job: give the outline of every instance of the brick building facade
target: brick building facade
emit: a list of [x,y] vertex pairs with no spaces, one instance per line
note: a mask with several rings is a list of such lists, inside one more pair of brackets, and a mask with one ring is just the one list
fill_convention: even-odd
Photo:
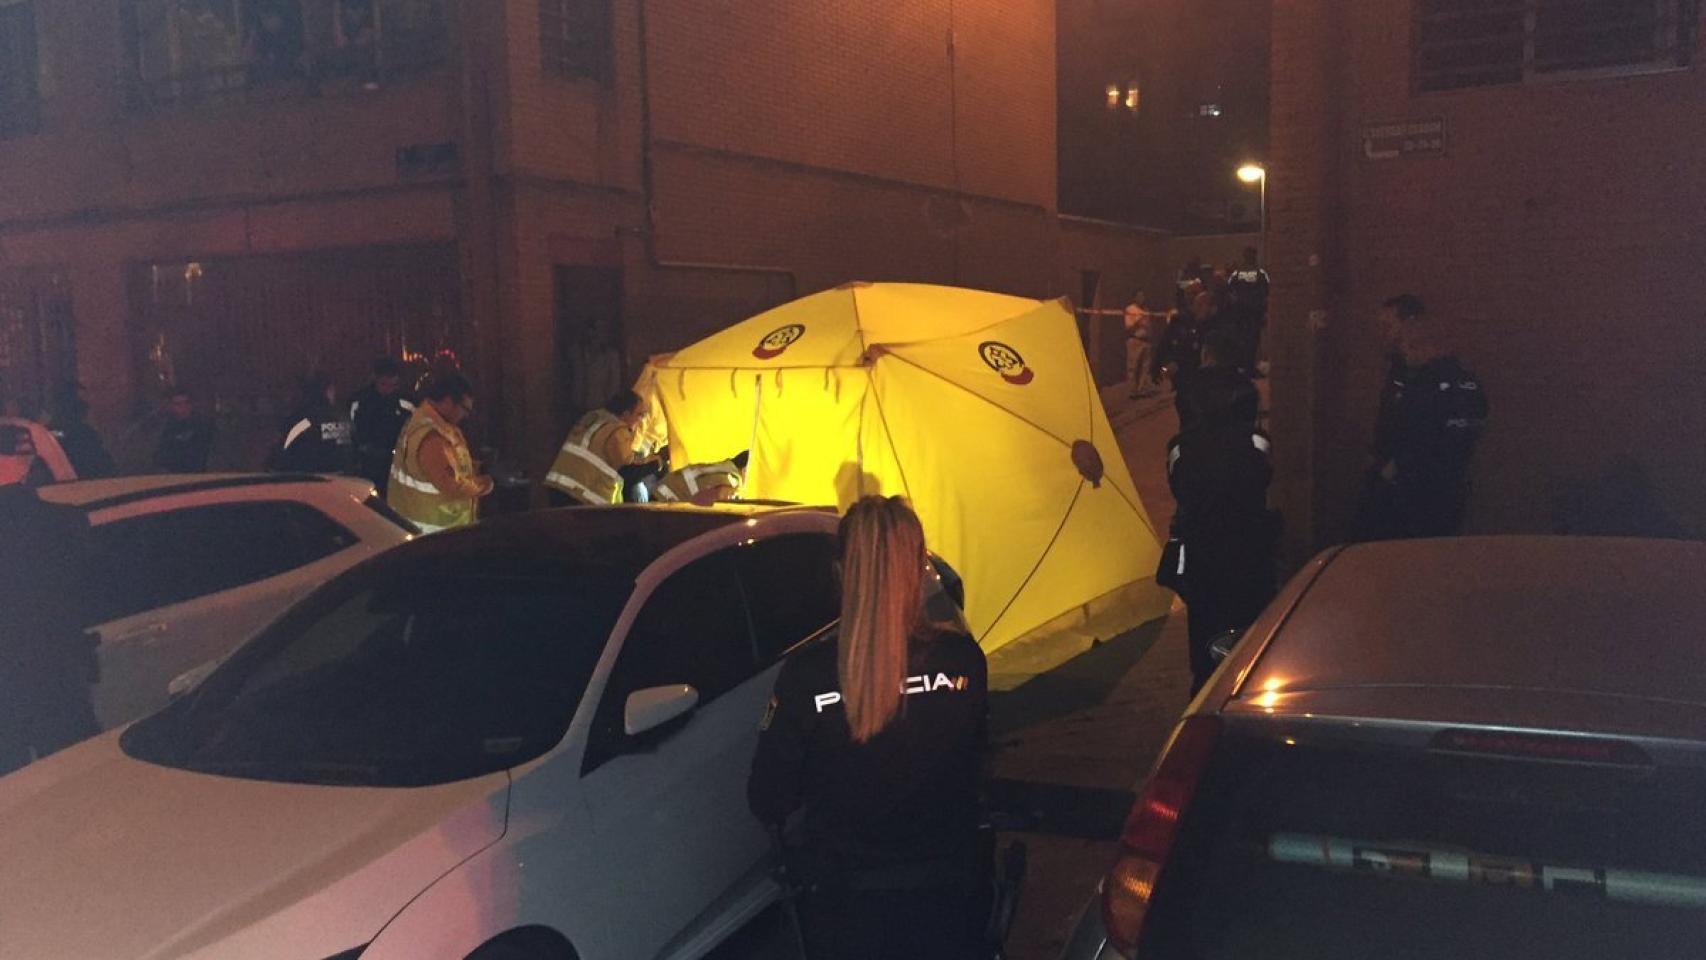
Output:
[[1037,296],[1076,295],[1092,272],[1109,300],[1129,295],[1159,247],[1153,234],[1061,224],[1056,205],[1054,5],[1038,0],[986,5],[932,0],[755,0],[715,5],[646,0],[0,0],[0,51],[29,53],[0,74],[0,373],[6,390],[35,406],[55,381],[75,374],[120,453],[143,449],[162,383],[181,381],[218,409],[223,438],[216,465],[255,467],[297,376],[319,367],[353,390],[373,356],[455,352],[477,379],[485,438],[536,476],[575,413],[630,376],[641,361],[774,303],[855,278],[953,283]]
[[1281,500],[1290,519],[1295,557],[1347,531],[1384,369],[1375,313],[1382,299],[1405,290],[1424,296],[1449,340],[1487,385],[1494,413],[1476,463],[1472,531],[1550,531],[1563,510],[1597,488],[1622,503],[1644,473],[1658,507],[1685,526],[1706,530],[1706,496],[1698,479],[1706,470],[1706,407],[1695,384],[1706,355],[1706,280],[1697,263],[1706,235],[1706,181],[1689,173],[1706,142],[1706,74],[1692,61],[1701,8],[1689,0],[1584,5],[1532,0],[1467,5],[1436,0],[1302,0],[1275,5],[1269,203],[1275,371],[1272,390]]

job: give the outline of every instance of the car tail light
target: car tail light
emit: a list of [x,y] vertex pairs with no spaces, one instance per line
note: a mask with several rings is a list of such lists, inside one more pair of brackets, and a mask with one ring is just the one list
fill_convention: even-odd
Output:
[[1102,904],[1105,929],[1112,945],[1128,955],[1135,949],[1160,874],[1177,835],[1178,828],[1212,756],[1219,737],[1221,721],[1212,717],[1191,717],[1179,724],[1153,773],[1142,790],[1123,830],[1121,855],[1105,879]]

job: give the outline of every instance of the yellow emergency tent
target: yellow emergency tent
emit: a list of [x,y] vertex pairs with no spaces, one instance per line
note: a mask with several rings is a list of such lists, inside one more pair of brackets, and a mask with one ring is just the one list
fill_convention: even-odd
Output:
[[967,584],[967,618],[986,651],[1032,634],[1072,631],[1107,637],[1165,613],[1172,597],[1152,582],[1160,548],[1117,445],[1080,343],[1076,320],[1067,305],[954,288],[911,284],[851,284],[785,304],[648,364],[639,386],[668,430],[673,466],[721,460],[751,449],[744,497],[841,506],[864,494],[906,494],[923,520],[930,547],[961,572]]

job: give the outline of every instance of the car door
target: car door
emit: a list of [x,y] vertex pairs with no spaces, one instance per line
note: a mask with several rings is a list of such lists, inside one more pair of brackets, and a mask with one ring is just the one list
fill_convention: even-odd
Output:
[[193,505],[145,513],[94,518],[97,571],[89,579],[91,618],[100,637],[101,677],[94,690],[95,709],[104,729],[128,722],[167,703],[172,679],[225,655],[314,586],[347,564],[332,559],[359,545],[355,535],[313,507],[291,500],[247,500]]
[[[798,625],[816,615],[818,629],[833,617],[833,538],[815,534],[810,538],[830,544],[814,576],[792,567],[801,557],[766,539],[732,546],[690,562],[660,583],[643,605],[625,639],[597,710],[583,765],[583,788],[596,829],[597,856],[622,863],[633,882],[643,883],[644,916],[617,925],[624,955],[651,956],[742,880],[758,878],[769,851],[769,837],[747,808],[746,783],[762,717],[772,689],[778,656],[810,630]],[[700,693],[699,707],[676,728],[637,738],[626,737],[621,724],[626,697],[638,689],[677,683],[692,684]],[[816,580],[815,601],[796,602],[788,586]]]
[[[645,600],[623,642],[597,708],[583,763],[583,790],[596,830],[588,862],[622,864],[621,874],[642,888],[633,915],[616,925],[621,955],[651,956],[741,877],[765,842],[764,833],[745,814],[745,770],[750,761],[750,740],[742,731],[756,728],[769,690],[757,676],[758,663],[743,596],[730,552],[726,549],[695,559],[665,578]],[[640,689],[673,684],[690,684],[700,693],[698,707],[671,727],[636,738],[624,734],[623,719],[627,695]]]

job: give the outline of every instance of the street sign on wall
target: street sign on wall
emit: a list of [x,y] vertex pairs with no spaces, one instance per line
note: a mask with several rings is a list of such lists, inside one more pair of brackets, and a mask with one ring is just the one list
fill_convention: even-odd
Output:
[[1439,156],[1444,154],[1446,139],[1444,118],[1436,119],[1369,124],[1363,128],[1363,151],[1365,159],[1373,161],[1389,160],[1413,156]]

